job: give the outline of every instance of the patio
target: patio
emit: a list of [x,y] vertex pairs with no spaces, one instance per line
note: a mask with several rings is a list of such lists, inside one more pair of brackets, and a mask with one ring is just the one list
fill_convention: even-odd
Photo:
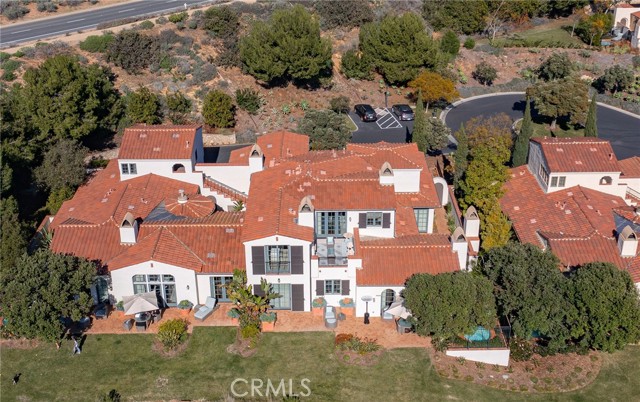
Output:
[[[277,311],[277,320],[274,332],[311,332],[328,331],[336,333],[349,333],[364,337],[376,339],[385,348],[422,347],[430,347],[430,337],[421,337],[414,333],[406,334],[398,334],[394,320],[383,320],[377,317],[370,318],[370,325],[364,325],[362,317],[347,316],[345,320],[339,321],[336,329],[325,329],[323,317],[314,315],[310,312]],[[232,321],[226,314],[233,306],[228,303],[221,303],[216,311],[203,321],[194,319],[195,309],[190,311],[186,316],[182,310],[175,308],[165,309],[160,323],[152,323],[147,329],[146,333],[157,333],[159,324],[169,319],[178,318],[186,318],[190,321],[189,332],[196,326],[232,326]],[[125,320],[134,316],[129,315],[125,316],[121,312],[113,311],[106,319],[98,320],[94,319],[91,327],[86,333],[91,334],[111,334],[140,333],[134,330],[129,331],[125,330],[122,325]]]

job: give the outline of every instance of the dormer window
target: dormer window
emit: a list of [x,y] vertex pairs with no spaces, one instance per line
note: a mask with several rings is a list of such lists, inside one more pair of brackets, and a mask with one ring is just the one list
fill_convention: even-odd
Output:
[[550,186],[553,187],[565,187],[566,179],[566,177],[564,176],[557,176],[551,178],[551,182]]
[[600,179],[600,185],[611,185],[612,183],[612,178],[609,176],[605,176]]
[[314,207],[312,202],[311,201],[311,197],[307,196],[305,196],[301,201],[298,210],[300,213],[309,212],[314,212]]
[[311,208],[308,204],[304,204],[301,209],[301,212],[311,212]]
[[381,176],[393,176],[393,170],[389,162],[384,162],[381,167],[379,172]]
[[172,168],[172,172],[175,173],[185,173],[185,168],[183,164],[174,164]]
[[137,174],[137,167],[135,163],[121,163],[121,171],[123,175],[133,174],[133,175]]

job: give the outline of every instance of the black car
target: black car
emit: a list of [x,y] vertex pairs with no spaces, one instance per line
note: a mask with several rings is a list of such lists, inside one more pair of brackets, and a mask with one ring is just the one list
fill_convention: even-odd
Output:
[[354,109],[356,114],[360,117],[362,121],[372,122],[377,120],[377,116],[375,110],[370,105],[366,104],[357,104],[359,105],[355,105]]
[[410,121],[414,120],[414,112],[409,105],[405,104],[397,104],[392,106],[392,111],[399,119],[400,120],[405,120]]

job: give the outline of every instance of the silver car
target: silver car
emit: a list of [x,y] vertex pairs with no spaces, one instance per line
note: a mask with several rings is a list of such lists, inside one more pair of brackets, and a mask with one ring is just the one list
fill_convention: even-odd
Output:
[[414,113],[410,106],[406,104],[398,104],[392,106],[392,111],[399,119],[400,120],[406,121],[410,121],[414,120]]

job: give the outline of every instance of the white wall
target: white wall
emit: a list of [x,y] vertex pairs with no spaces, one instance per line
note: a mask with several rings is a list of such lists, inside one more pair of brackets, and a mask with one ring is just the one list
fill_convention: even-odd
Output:
[[[110,272],[113,290],[109,292],[118,301],[122,300],[122,296],[129,296],[134,294],[133,287],[133,275],[144,274],[173,275],[175,279],[177,302],[187,299],[194,304],[198,304],[198,291],[195,271],[155,261],[148,261],[146,262],[115,270]],[[208,292],[208,288],[204,292]]]
[[362,267],[362,260],[350,258],[347,266],[331,267],[318,267],[318,259],[311,259],[311,285],[312,299],[318,297],[316,293],[316,280],[349,280],[350,284],[349,288],[351,292],[347,295],[322,295],[326,300],[328,305],[333,306],[338,306],[341,299],[349,297],[355,299],[356,289],[356,267]]
[[507,347],[506,349],[446,349],[446,356],[463,357],[467,360],[491,364],[495,364],[503,366],[509,366],[509,359],[510,351]]
[[[624,198],[626,191],[626,186],[620,186],[620,172],[612,172],[582,173],[584,172],[576,173],[571,172],[567,173],[554,172],[550,174],[549,181],[549,185],[547,192],[550,193],[578,185],[605,193],[617,196]],[[551,181],[553,177],[566,177],[564,187],[554,187],[550,186]],[[600,180],[606,176],[611,177],[612,181],[612,185],[601,185]]]
[[195,168],[206,175],[240,192],[247,194],[249,193],[250,179],[251,174],[249,166],[237,166],[222,164],[197,164]]
[[381,313],[381,293],[387,289],[393,289],[396,293],[396,298],[400,296],[400,291],[404,289],[404,286],[383,286],[379,287],[367,286],[356,286],[356,293],[354,299],[356,302],[356,317],[363,317],[366,311],[366,303],[360,299],[364,296],[372,296],[374,300],[368,303],[368,311],[371,317],[379,317]]
[[[259,284],[261,278],[265,278],[267,282],[277,284],[279,279],[281,284],[300,284],[304,285],[304,311],[311,311],[312,293],[313,289],[311,285],[311,243],[303,240],[277,235],[256,240],[245,242],[245,255],[247,278],[248,284]],[[271,245],[291,246],[303,246],[303,252],[304,262],[302,275],[254,275],[252,271],[252,246],[267,246]]]
[[[623,25],[630,29],[630,24],[631,14],[635,12],[640,11],[640,7],[638,8],[616,7],[614,15],[614,23],[613,28],[618,27]],[[621,20],[626,17],[626,24],[621,24]]]
[[394,189],[396,193],[415,192],[420,192],[420,169],[393,169],[394,179]]
[[354,233],[354,228],[357,228],[359,224],[359,214],[361,213],[374,212],[391,213],[390,222],[390,228],[374,227],[360,228],[359,230],[360,236],[366,236],[390,238],[394,237],[395,233],[395,210],[360,210],[356,211],[351,210],[347,211],[347,232]]

